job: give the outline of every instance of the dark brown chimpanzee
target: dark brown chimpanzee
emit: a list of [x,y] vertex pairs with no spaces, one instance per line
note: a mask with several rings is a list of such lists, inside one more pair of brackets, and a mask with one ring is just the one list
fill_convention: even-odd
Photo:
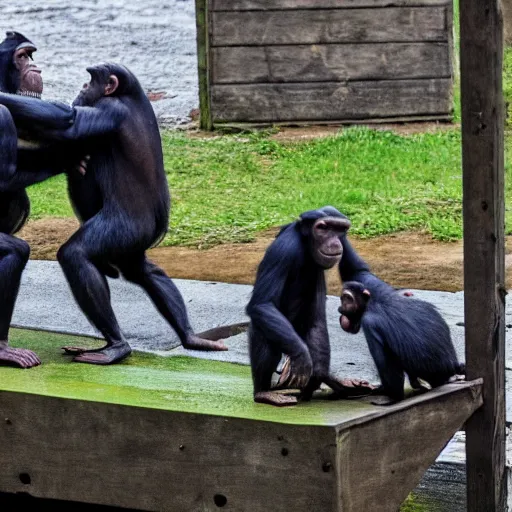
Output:
[[160,135],[153,109],[136,77],[125,67],[115,64],[102,64],[87,69],[92,78],[70,107],[12,95],[0,94],[0,102],[11,111],[17,126],[29,127],[39,136],[74,147],[79,155],[90,155],[86,175],[70,174],[68,180],[70,198],[83,225],[58,252],[58,258],[77,302],[91,322],[105,337],[107,345],[98,351],[65,346],[65,351],[76,355],[75,361],[96,364],[110,364],[121,360],[131,353],[131,348],[123,336],[111,306],[109,287],[105,276],[117,277],[119,272],[128,280],[141,286],[148,294],[158,310],[175,330],[185,348],[199,350],[228,350],[223,342],[201,339],[193,333],[182,296],[170,278],[159,268],[147,259],[145,251],[162,239],[168,228],[170,203],[169,190],[164,169]]
[[407,374],[412,387],[419,390],[422,386],[418,379],[425,381],[433,388],[446,383],[457,375],[465,372],[464,365],[459,363],[451,338],[449,327],[436,308],[431,304],[421,300],[404,297],[401,293],[371,273],[368,265],[354,250],[347,238],[342,241],[344,253],[339,268],[344,285],[341,298],[340,317],[340,325],[346,332],[357,333],[362,326],[370,351],[378,370],[382,385],[374,393],[383,392],[391,399],[377,399],[373,402],[385,405],[404,399],[404,372]]
[[[37,141],[23,141],[20,136],[26,135],[17,131],[10,113],[5,107],[0,106],[0,363],[27,368],[40,364],[40,360],[32,351],[8,347],[8,334],[13,311],[19,288],[22,273],[28,260],[30,250],[28,244],[22,240],[12,236],[20,230],[29,215],[30,205],[25,188],[62,172],[67,153],[63,152],[56,154],[53,148],[38,144]],[[0,91],[37,98],[41,96],[43,85],[40,70],[31,63],[32,54],[36,51],[35,45],[20,33],[8,32],[5,40],[0,43]]]
[[[330,375],[330,345],[326,321],[326,289],[324,271],[338,264],[343,252],[341,242],[350,226],[349,220],[334,208],[328,206],[303,213],[299,220],[283,227],[267,250],[258,270],[252,296],[246,310],[251,320],[249,330],[250,356],[254,387],[254,401],[279,406],[293,405],[297,403],[296,397],[279,393],[276,387],[302,390],[301,398],[308,399],[323,382],[341,396],[368,394],[372,388],[365,381],[353,380],[340,380]],[[272,388],[272,377],[283,355],[288,356],[278,386]]]

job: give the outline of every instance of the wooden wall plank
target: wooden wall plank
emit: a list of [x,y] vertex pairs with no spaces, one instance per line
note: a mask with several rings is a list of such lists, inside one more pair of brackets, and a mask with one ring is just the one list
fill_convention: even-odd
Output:
[[391,43],[387,44],[271,46],[263,47],[217,47],[212,49],[212,83],[252,83],[332,81],[451,77],[452,74],[448,43]]
[[484,377],[484,405],[466,424],[466,434],[468,497],[468,512],[502,512],[506,510],[507,489],[505,467],[505,285],[504,246],[504,108],[502,84],[503,50],[503,27],[499,0],[462,0],[460,5],[462,132],[463,178],[465,321],[467,378]]
[[402,6],[418,7],[421,6],[446,5],[451,5],[451,0],[211,0],[212,4],[212,10],[217,11],[236,11],[253,10],[310,9],[341,8],[339,9],[352,8],[362,8]]
[[211,46],[271,45],[288,44],[299,44],[385,42],[430,41],[447,41],[447,7],[420,7],[418,8],[387,8],[339,10],[250,11],[240,12],[211,12]]
[[430,79],[428,80],[411,80],[350,82],[346,84],[329,82],[325,83],[237,85],[212,85],[212,116],[214,121],[225,122],[320,121],[334,120],[446,114],[452,111],[451,79]]

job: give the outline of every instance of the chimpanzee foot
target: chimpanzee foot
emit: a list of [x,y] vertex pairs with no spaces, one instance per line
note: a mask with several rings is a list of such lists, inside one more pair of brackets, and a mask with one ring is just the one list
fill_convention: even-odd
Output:
[[297,397],[292,396],[280,393],[267,391],[269,392],[259,392],[254,394],[254,401],[257,403],[261,403],[275,406],[279,407],[297,405],[298,401]]
[[25,369],[34,367],[40,365],[41,361],[35,353],[29,350],[25,349],[13,348],[5,346],[5,347],[0,348],[0,365],[13,366]]
[[193,350],[204,351],[227,351],[229,347],[227,347],[222,340],[216,341],[207,340],[199,337],[195,335],[188,335],[186,342],[183,343],[183,347],[187,349]]
[[334,397],[339,398],[355,398],[367,396],[373,393],[375,386],[371,385],[368,381],[359,379],[339,379],[335,377],[329,377],[323,380],[334,392]]
[[128,343],[121,343],[123,344],[111,345],[94,352],[89,352],[83,353],[73,358],[73,361],[77,362],[100,365],[107,365],[119,362],[131,354],[131,349]]
[[67,346],[61,347],[67,354],[72,355],[80,355],[86,353],[96,353],[101,351],[108,347],[108,345],[104,345],[106,346],[100,348],[94,349],[88,349],[80,347]]
[[378,396],[370,401],[372,405],[387,406],[392,405],[398,402],[399,400],[394,399],[388,396]]

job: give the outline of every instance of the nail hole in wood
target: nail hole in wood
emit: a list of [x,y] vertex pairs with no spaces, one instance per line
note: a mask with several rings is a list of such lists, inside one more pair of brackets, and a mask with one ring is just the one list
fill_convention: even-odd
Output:
[[214,494],[214,502],[216,506],[220,508],[224,507],[227,503],[227,499],[224,495],[220,494],[216,494],[215,496]]
[[185,446],[184,445],[180,445],[179,448],[180,452],[181,451],[185,450]]
[[289,450],[286,448],[282,448],[281,452],[282,456],[287,456],[289,454]]
[[322,470],[327,473],[331,471],[332,465],[330,462],[325,462],[322,466]]
[[20,473],[19,478],[21,482],[25,485],[30,485],[31,483],[31,478],[29,474],[27,473]]

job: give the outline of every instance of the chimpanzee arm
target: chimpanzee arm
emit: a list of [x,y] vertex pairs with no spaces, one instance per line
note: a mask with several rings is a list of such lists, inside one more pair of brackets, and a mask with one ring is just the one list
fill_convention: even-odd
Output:
[[277,304],[281,301],[289,271],[293,263],[293,253],[283,251],[282,244],[274,242],[265,255],[260,265],[252,296],[247,308],[247,313],[250,317],[253,325],[267,341],[277,346],[284,353],[292,357],[298,357],[303,354],[309,354],[308,348],[305,342],[296,332],[291,323],[278,308]]
[[390,396],[393,400],[402,400],[404,397],[404,384],[405,378],[403,368],[398,358],[387,345],[381,328],[378,323],[378,316],[374,319],[368,313],[363,322],[363,328],[369,349],[378,371],[385,393]]
[[61,104],[47,102],[33,98],[10,94],[0,93],[0,103],[7,107],[14,119],[16,124],[21,123],[25,126],[35,125],[34,130],[42,137],[48,140],[76,140],[108,134],[116,130],[127,115],[127,110],[121,102],[113,98],[109,100],[108,106],[94,107],[71,107]]

